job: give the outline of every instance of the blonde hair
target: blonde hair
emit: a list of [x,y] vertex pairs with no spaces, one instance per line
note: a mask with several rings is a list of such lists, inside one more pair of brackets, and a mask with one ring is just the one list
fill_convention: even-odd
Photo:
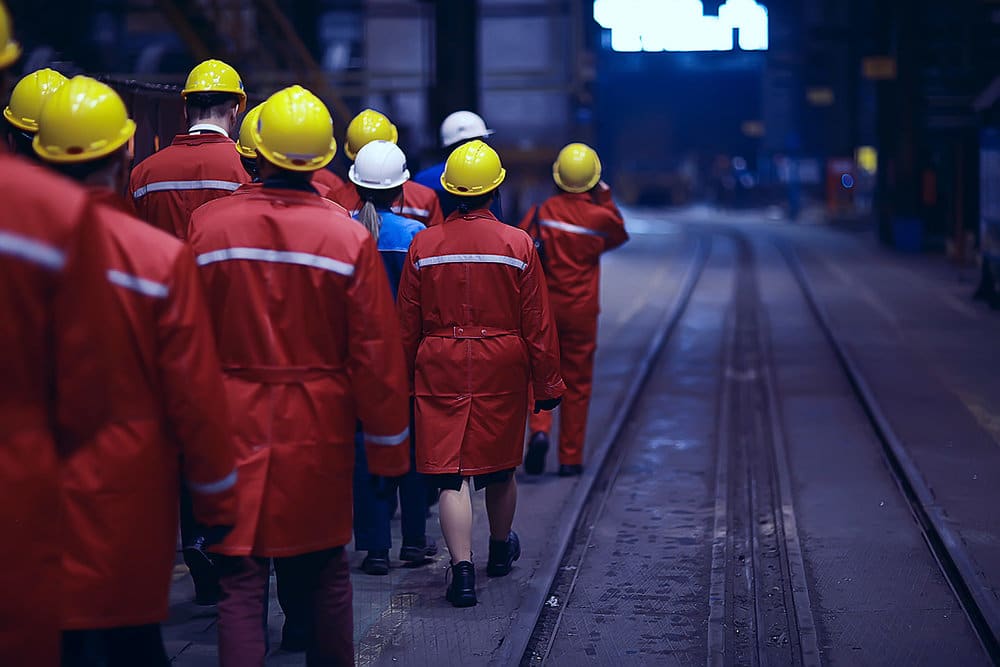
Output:
[[366,199],[362,207],[357,216],[357,220],[363,225],[377,243],[379,238],[382,221],[382,217],[378,212],[372,199]]

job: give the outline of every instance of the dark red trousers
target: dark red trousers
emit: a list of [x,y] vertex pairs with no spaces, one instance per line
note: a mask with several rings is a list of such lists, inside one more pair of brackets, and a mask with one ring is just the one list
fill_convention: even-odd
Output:
[[[306,656],[309,666],[339,666],[354,665],[352,592],[349,568],[344,547],[290,557],[273,559],[275,570],[287,593],[304,602],[301,612],[305,617],[304,626],[312,629]],[[219,558],[222,594],[218,607],[219,617],[219,654],[221,667],[250,667],[263,666],[268,649],[267,629],[270,565],[270,558],[225,556]]]
[[[553,307],[560,345],[561,373],[567,388],[560,408],[558,463],[570,465],[583,464],[583,452],[592,388],[592,381],[598,322],[596,314],[577,314],[570,312],[561,312]],[[550,432],[552,424],[552,412],[543,412],[530,415],[529,424],[531,432]]]

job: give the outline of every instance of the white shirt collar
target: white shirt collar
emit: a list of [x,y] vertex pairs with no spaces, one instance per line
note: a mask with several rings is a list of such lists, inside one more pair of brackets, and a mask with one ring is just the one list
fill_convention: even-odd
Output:
[[188,134],[193,134],[196,132],[211,132],[220,134],[229,138],[229,132],[222,127],[212,123],[197,123],[189,128]]

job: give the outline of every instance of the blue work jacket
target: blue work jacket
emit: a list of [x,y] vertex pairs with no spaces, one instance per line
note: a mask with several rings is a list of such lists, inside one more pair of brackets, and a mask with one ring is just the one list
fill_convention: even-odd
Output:
[[397,214],[386,209],[377,211],[382,219],[377,246],[387,272],[394,299],[395,298],[411,241],[415,235],[426,228],[424,224]]

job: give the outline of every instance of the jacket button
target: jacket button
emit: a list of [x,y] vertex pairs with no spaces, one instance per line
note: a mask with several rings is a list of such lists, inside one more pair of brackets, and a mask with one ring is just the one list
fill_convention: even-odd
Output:
[[459,335],[465,334],[464,333],[464,329],[459,327],[457,331]]
[[482,329],[481,332],[481,334],[484,338],[487,334],[487,330],[486,329]]

